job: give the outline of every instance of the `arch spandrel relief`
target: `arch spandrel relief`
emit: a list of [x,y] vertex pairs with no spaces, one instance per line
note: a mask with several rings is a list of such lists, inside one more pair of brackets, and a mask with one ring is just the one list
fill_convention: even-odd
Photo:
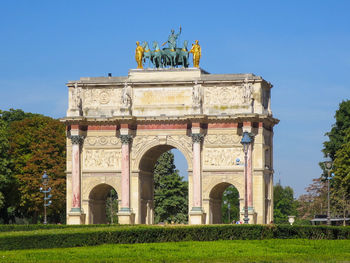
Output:
[[184,155],[188,163],[188,169],[192,166],[191,162],[192,156],[192,146],[191,137],[184,135],[172,135],[166,136],[165,141],[163,136],[140,136],[136,136],[133,140],[132,149],[132,168],[135,170],[139,169],[140,160],[143,158],[147,151],[154,147],[163,145],[167,145],[171,148],[175,148],[181,151]]

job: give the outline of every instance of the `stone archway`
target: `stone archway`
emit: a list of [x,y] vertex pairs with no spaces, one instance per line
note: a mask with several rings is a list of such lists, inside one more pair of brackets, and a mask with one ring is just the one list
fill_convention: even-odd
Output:
[[146,147],[142,153],[138,161],[138,165],[140,182],[140,219],[139,219],[141,224],[154,224],[154,179],[153,170],[157,161],[162,154],[173,149],[178,149],[185,157],[188,163],[188,167],[190,164],[186,156],[183,152],[173,145],[167,144],[157,145],[151,144]]
[[106,207],[106,203],[107,197],[112,189],[114,189],[111,185],[103,183],[96,186],[90,191],[88,204],[89,202],[89,224],[106,224],[107,222]]
[[[209,204],[219,199],[209,197],[211,189],[219,183],[230,182],[236,186],[240,193],[244,193],[244,167],[247,167],[247,200],[249,209],[250,223],[262,224],[271,222],[273,215],[273,128],[279,121],[273,117],[270,105],[271,84],[260,77],[252,74],[209,74],[201,69],[131,70],[127,76],[87,78],[69,82],[69,104],[66,117],[61,120],[67,124],[67,224],[79,224],[105,222],[102,216],[98,217],[96,213],[105,197],[102,193],[103,185],[91,192],[90,187],[103,183],[107,183],[117,189],[120,196],[120,204],[118,218],[120,224],[129,224],[152,223],[152,179],[151,170],[160,154],[173,148],[180,150],[187,160],[189,177],[189,224],[211,224]],[[244,133],[249,133],[252,143],[247,152],[247,165],[245,166],[244,156],[240,142]],[[90,204],[94,208],[89,211]]]
[[219,224],[223,223],[222,220],[222,209],[223,195],[226,189],[231,186],[235,187],[238,192],[239,193],[238,189],[232,184],[227,182],[221,182],[214,186],[211,190],[209,196],[209,218],[210,224]]

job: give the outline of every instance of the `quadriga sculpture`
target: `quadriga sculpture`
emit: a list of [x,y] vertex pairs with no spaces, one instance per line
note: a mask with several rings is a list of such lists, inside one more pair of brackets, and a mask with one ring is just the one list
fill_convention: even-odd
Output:
[[148,42],[144,41],[142,44],[143,50],[143,58],[142,60],[144,64],[148,60],[149,66],[151,62],[154,68],[174,67],[178,67],[180,66],[186,68],[189,66],[189,52],[187,47],[188,45],[188,40],[184,40],[182,48],[177,47],[176,42],[178,37],[181,33],[181,26],[178,34],[175,34],[174,30],[171,30],[171,34],[169,36],[167,41],[162,44],[162,46],[168,43],[168,47],[161,49],[160,48],[157,41],[153,41],[153,51],[149,47]]

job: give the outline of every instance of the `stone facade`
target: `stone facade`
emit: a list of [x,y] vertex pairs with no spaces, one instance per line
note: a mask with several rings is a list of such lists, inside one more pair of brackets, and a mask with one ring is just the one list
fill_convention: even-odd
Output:
[[270,223],[273,218],[273,127],[279,121],[272,117],[270,106],[270,92],[272,85],[261,78],[252,74],[209,74],[201,69],[185,69],[130,70],[127,77],[110,77],[82,78],[78,81],[70,81],[67,85],[69,89],[69,106],[66,118],[61,120],[67,124],[67,224],[81,224],[104,223],[106,217],[104,209],[106,196],[111,187],[117,191],[120,201],[119,222],[127,224],[153,224],[153,177],[152,170],[157,159],[163,152],[176,148],[182,152],[188,162],[189,192],[189,224],[209,224],[222,222],[220,208],[223,191],[230,185],[234,185],[239,191],[242,212],[244,205],[244,155],[241,144],[242,132],[247,131],[254,135],[254,141],[248,153],[248,198],[250,223]]

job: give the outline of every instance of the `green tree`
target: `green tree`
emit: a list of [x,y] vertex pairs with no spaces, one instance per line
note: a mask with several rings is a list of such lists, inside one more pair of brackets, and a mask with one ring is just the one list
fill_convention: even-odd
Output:
[[36,117],[27,118],[20,121],[15,121],[10,124],[9,135],[9,139],[10,147],[9,152],[12,159],[12,171],[18,183],[19,199],[18,210],[24,217],[31,218],[32,223],[37,223],[40,215],[42,215],[43,207],[43,194],[38,190],[41,186],[41,177],[45,170],[50,178],[49,186],[52,188],[52,204],[48,210],[49,221],[58,222],[62,222],[65,217],[65,155],[66,149],[65,126],[60,122],[49,117],[35,116]]
[[288,186],[284,187],[279,184],[279,183],[274,186],[274,222],[277,223],[288,223],[288,216],[292,215],[296,216],[297,215],[296,204],[297,204],[295,200],[294,199],[294,192],[292,188]]
[[111,224],[117,224],[118,222],[118,218],[117,214],[118,210],[118,197],[117,192],[113,189],[111,189],[108,194],[107,196],[106,203],[106,210],[107,222]]
[[336,153],[333,165],[334,176],[331,180],[331,189],[332,205],[336,210],[336,215],[345,218],[350,214],[350,129],[348,129],[347,134],[345,138],[345,142],[342,146]]
[[11,109],[8,111],[0,111],[0,214],[1,222],[5,223],[14,222],[16,214],[16,208],[18,205],[18,183],[14,175],[13,170],[13,163],[12,158],[9,152],[10,146],[9,139],[10,141],[10,127],[11,123],[36,116],[41,116],[37,114],[27,113],[19,109]]
[[155,219],[155,223],[166,222],[186,223],[188,220],[187,210],[188,212],[188,183],[183,180],[174,164],[174,156],[172,152],[169,151],[162,154],[157,161],[154,168],[154,183]]
[[240,217],[239,216],[240,211],[239,204],[239,193],[237,189],[232,185],[227,188],[226,189],[223,194],[222,209],[221,207],[222,215],[222,222],[225,223],[230,223],[233,221],[238,221]]
[[[335,122],[330,132],[326,133],[329,139],[328,141],[324,142],[324,148],[323,150],[324,154],[329,154],[333,162],[332,172],[335,176],[330,179],[331,183],[331,199],[332,207],[336,209],[336,215],[340,215],[345,216],[349,214],[350,208],[350,142],[350,100],[341,101],[335,115]],[[323,166],[323,163],[319,163],[323,171],[322,178],[326,179],[328,175]]]
[[324,143],[324,147],[323,151],[325,154],[329,154],[333,161],[337,152],[342,148],[345,143],[349,142],[349,138],[350,120],[350,100],[345,100],[347,101],[343,101],[339,104],[339,108],[336,112],[335,117],[335,123],[332,127],[331,131],[325,134],[330,139]]

